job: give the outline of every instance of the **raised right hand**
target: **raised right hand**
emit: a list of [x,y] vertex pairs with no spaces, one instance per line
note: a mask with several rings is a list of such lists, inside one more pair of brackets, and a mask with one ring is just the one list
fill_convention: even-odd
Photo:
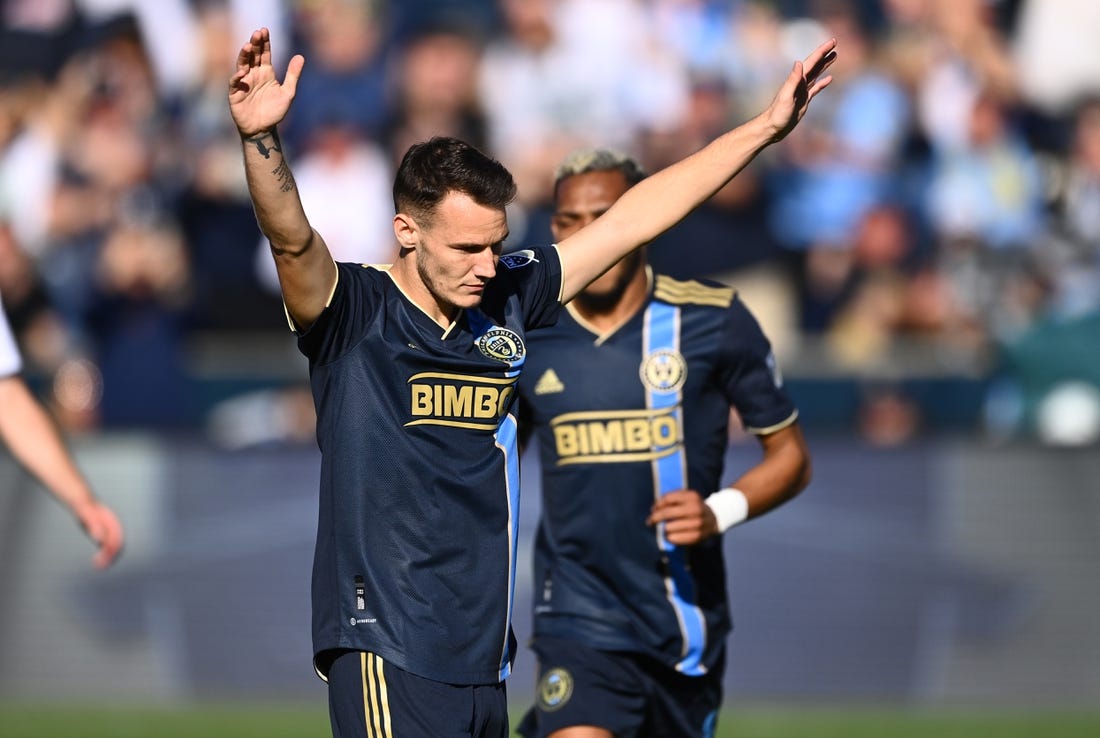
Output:
[[276,79],[271,60],[270,32],[266,27],[253,32],[248,42],[242,47],[238,56],[236,70],[229,82],[229,104],[232,117],[241,135],[246,138],[271,129],[285,117],[295,96],[297,84],[305,61],[303,56],[295,55],[290,61],[282,85]]

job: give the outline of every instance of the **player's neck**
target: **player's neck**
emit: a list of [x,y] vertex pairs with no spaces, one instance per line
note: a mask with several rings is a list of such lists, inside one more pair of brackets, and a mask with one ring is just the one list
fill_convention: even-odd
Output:
[[398,260],[389,271],[389,275],[406,298],[444,330],[450,327],[459,313],[459,308],[453,305],[442,303],[419,277],[414,264],[407,260]]
[[583,320],[600,333],[606,333],[612,331],[625,323],[637,313],[645,303],[649,292],[650,282],[650,270],[643,263],[615,299],[606,300],[596,299],[587,299],[583,293],[573,300],[572,307]]

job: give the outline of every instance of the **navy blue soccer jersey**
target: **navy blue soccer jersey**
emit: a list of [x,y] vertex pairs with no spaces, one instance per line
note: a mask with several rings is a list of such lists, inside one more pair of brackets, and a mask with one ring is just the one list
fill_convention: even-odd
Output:
[[560,309],[561,267],[556,249],[550,247],[505,255],[478,308],[463,311],[446,332],[408,298],[384,269],[341,263],[332,300],[315,323],[299,336],[299,349],[308,357],[311,385],[317,411],[317,437],[322,456],[318,529],[312,582],[314,660],[322,676],[335,649],[372,651],[400,668],[426,678],[456,684],[493,684],[507,677],[516,650],[511,628],[519,487],[514,388],[526,359],[526,331],[554,322]]
[[645,526],[656,497],[675,489],[695,489],[705,496],[718,489],[728,438],[729,408],[734,406],[748,431],[766,433],[795,421],[796,410],[783,388],[770,346],[752,315],[730,288],[711,282],[681,281],[657,275],[644,308],[618,329],[602,337],[569,308],[554,326],[528,335],[529,356],[520,385],[522,423],[535,430],[542,469],[542,514],[535,549],[535,635],[578,640],[596,649],[645,653],[688,675],[701,675],[718,663],[730,624],[720,536],[691,547],[676,547],[663,539],[661,528]]

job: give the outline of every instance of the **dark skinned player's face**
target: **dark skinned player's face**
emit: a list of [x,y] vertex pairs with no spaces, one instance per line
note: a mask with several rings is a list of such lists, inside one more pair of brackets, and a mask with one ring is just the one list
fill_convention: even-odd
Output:
[[[555,210],[550,223],[554,241],[559,242],[590,223],[605,212],[630,188],[623,174],[617,171],[597,171],[570,176],[559,183],[555,198]],[[617,263],[582,292],[582,296],[606,298],[622,291],[640,266],[639,252],[635,251]]]

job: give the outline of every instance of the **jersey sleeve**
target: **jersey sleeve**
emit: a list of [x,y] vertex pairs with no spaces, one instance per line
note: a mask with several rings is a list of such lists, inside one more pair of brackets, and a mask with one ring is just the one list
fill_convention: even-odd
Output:
[[380,298],[370,282],[367,268],[358,264],[337,262],[338,275],[336,284],[328,304],[317,319],[308,329],[298,332],[298,348],[313,364],[325,364],[334,361],[359,342],[366,331],[375,308],[375,300]]
[[0,378],[18,374],[22,368],[22,360],[12,331],[8,322],[6,314],[0,309]]
[[526,329],[533,329],[555,324],[561,308],[562,276],[561,263],[557,248],[552,245],[508,253],[501,256],[498,275],[508,280],[519,299]]
[[770,344],[753,315],[736,295],[727,310],[723,331],[719,366],[720,382],[731,405],[737,410],[747,431],[764,435],[791,422],[797,417],[797,410],[783,386],[782,376]]

